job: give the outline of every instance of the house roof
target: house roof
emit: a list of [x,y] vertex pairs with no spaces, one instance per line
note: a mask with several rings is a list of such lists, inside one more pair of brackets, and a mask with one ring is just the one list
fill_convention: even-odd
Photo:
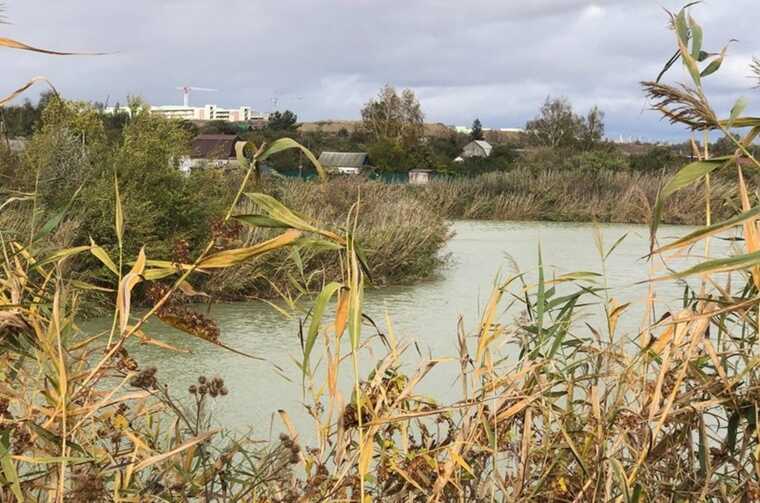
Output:
[[26,148],[27,144],[27,140],[19,138],[17,139],[10,139],[6,140],[7,142],[7,146],[9,147],[10,151],[15,153],[19,153],[23,152]]
[[492,148],[491,144],[486,141],[482,140],[474,140],[473,144],[474,143],[481,147],[484,152],[487,156],[491,154]]
[[235,135],[217,134],[203,134],[195,137],[192,141],[191,148],[191,158],[210,159],[227,159],[236,157],[235,148],[235,143],[239,141],[239,137]]
[[349,167],[362,168],[367,162],[368,153],[354,152],[322,152],[319,157],[319,161],[321,165],[328,168]]

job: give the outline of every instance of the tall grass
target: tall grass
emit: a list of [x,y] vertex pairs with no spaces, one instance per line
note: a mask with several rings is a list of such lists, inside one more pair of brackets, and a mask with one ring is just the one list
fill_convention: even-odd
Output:
[[[338,178],[325,185],[291,179],[270,179],[263,182],[259,189],[275,197],[290,209],[329,226],[345,227],[351,209],[359,202],[360,213],[354,232],[357,241],[362,244],[373,286],[412,282],[433,275],[446,258],[441,253],[450,233],[448,224],[435,208],[431,207],[409,193],[399,192],[396,187],[378,182],[364,183],[345,178]],[[335,261],[333,253],[317,250],[301,250],[297,255],[290,251],[282,251],[222,272],[209,280],[207,291],[226,298],[245,297],[277,297],[285,290],[292,294],[321,288],[324,281],[340,276],[341,264]],[[272,231],[264,228],[253,228],[240,234],[240,238],[245,244],[271,236]],[[256,204],[250,203],[239,207],[240,212],[252,212]]]
[[[658,191],[671,175],[639,172],[626,170],[540,169],[520,167],[508,172],[485,174],[473,178],[455,179],[436,179],[427,185],[407,188],[424,202],[436,208],[448,218],[458,219],[575,221],[590,221],[620,223],[649,223]],[[698,225],[703,222],[704,194],[699,187],[689,187],[667,200],[662,217],[665,223]],[[713,184],[710,198],[717,216],[728,216],[733,210],[733,184],[724,177]]]

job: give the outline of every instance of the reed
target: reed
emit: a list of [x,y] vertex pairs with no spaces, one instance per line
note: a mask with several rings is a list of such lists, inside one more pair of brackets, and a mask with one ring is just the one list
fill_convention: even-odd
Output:
[[[584,222],[592,221],[616,223],[649,223],[658,192],[672,174],[668,173],[648,173],[625,170],[537,169],[530,167],[519,167],[509,172],[485,174],[473,178],[455,179],[437,179],[425,186],[407,188],[423,202],[436,208],[449,219],[577,221]],[[703,222],[703,195],[700,188],[688,187],[668,200],[663,210],[662,220],[667,223],[697,225]],[[732,182],[723,177],[716,180],[711,193],[712,206],[718,216],[729,216],[733,210]]]

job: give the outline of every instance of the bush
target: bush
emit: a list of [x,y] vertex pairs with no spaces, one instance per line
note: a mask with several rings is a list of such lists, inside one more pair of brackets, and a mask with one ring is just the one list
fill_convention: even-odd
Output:
[[683,159],[670,147],[664,146],[656,146],[643,154],[631,156],[629,163],[631,169],[636,171],[651,172],[655,172],[663,170],[669,170],[678,166],[682,163]]

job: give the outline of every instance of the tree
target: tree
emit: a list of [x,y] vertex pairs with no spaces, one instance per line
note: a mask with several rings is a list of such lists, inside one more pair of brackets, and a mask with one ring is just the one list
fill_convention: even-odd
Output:
[[296,129],[297,119],[297,115],[289,110],[285,110],[284,112],[276,111],[270,114],[267,125],[268,129],[276,131],[287,131]]
[[474,141],[477,140],[482,140],[484,139],[483,135],[483,131],[481,122],[478,117],[473,121],[470,135],[470,139]]
[[576,142],[582,129],[582,119],[574,113],[572,106],[566,98],[551,99],[548,96],[537,117],[526,124],[526,130],[531,136],[534,142],[542,146],[553,148],[573,146]]
[[572,148],[579,147],[588,149],[593,147],[602,141],[604,133],[604,114],[598,107],[594,106],[585,117],[576,114],[567,98],[560,98],[552,99],[548,97],[541,108],[538,116],[526,124],[526,129],[535,144],[552,148]]
[[374,142],[388,142],[409,148],[418,144],[424,133],[424,115],[414,92],[410,89],[404,89],[400,96],[392,86],[386,85],[375,98],[369,100],[361,111],[362,119],[364,128]]
[[597,106],[593,106],[583,121],[582,138],[582,143],[585,148],[590,148],[598,144],[603,140],[605,128],[604,121],[604,113]]

